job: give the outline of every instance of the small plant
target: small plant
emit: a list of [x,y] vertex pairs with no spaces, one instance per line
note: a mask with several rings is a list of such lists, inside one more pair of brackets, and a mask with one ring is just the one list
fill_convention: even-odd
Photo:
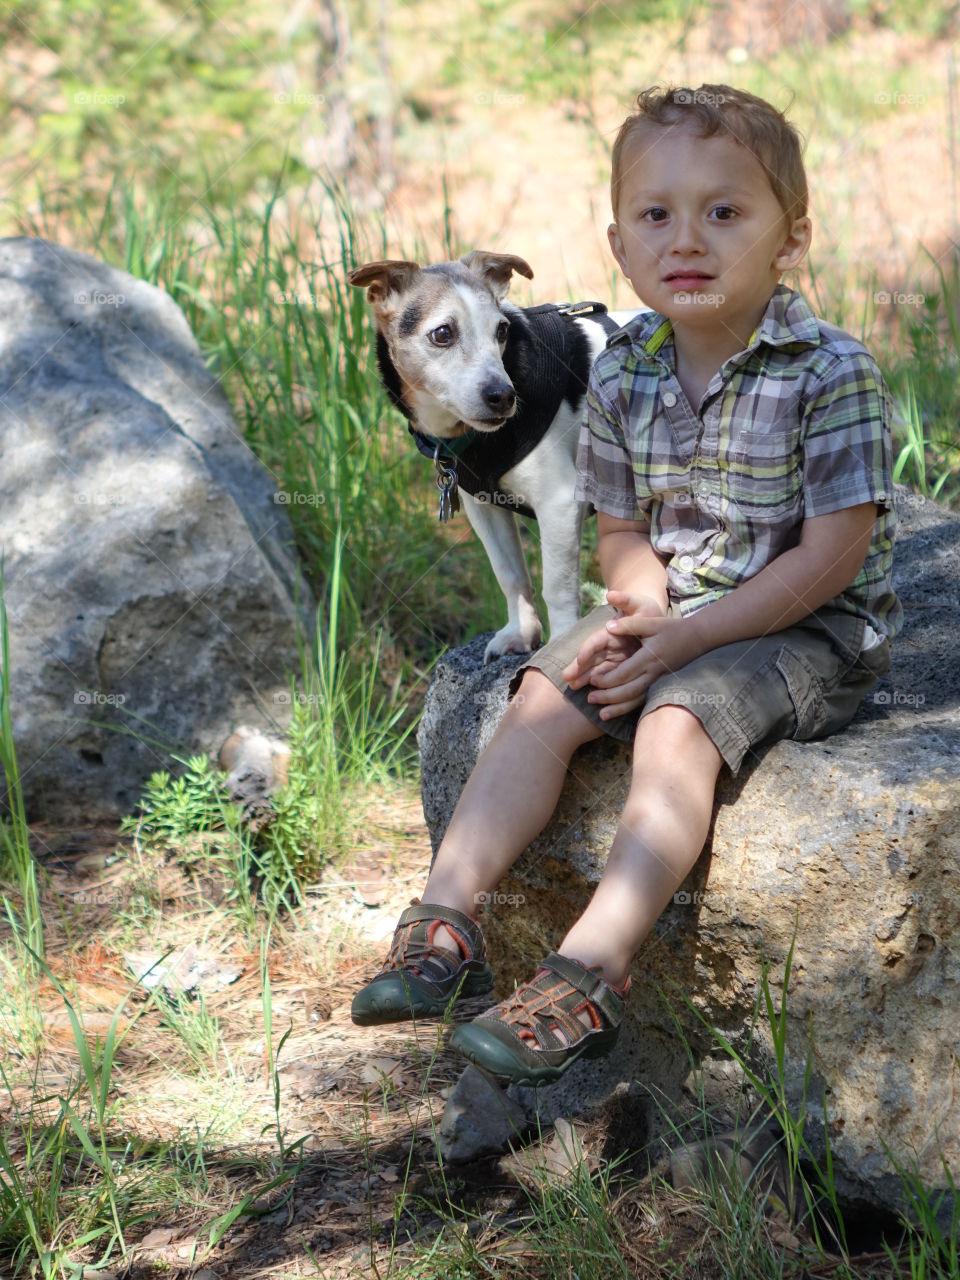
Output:
[[[183,850],[190,838],[199,834],[225,830],[228,823],[227,808],[229,804],[223,774],[213,769],[206,754],[189,757],[185,762],[185,773],[174,779],[167,771],[158,771],[151,775],[140,803],[140,815],[124,817],[120,826],[121,833],[137,833],[147,847]],[[185,861],[189,861],[189,854],[181,852]]]

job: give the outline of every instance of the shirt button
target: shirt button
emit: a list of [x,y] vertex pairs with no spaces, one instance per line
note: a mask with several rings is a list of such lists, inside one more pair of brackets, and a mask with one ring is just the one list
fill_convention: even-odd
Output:
[[694,566],[694,560],[688,555],[684,555],[679,560],[678,564],[682,572],[687,573],[691,572]]
[[676,394],[668,390],[662,394],[662,402],[667,408],[671,408],[676,404],[677,400]]

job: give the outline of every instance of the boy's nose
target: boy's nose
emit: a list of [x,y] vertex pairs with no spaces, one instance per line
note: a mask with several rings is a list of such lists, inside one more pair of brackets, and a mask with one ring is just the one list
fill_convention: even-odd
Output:
[[677,218],[671,249],[673,253],[679,252],[702,251],[703,247],[702,238],[693,218]]

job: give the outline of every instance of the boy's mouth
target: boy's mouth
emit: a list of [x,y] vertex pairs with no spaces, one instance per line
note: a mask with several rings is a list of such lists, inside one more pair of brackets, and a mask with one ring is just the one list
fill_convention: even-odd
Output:
[[702,272],[694,270],[680,270],[669,273],[664,279],[667,283],[677,280],[708,280],[713,278],[712,276]]

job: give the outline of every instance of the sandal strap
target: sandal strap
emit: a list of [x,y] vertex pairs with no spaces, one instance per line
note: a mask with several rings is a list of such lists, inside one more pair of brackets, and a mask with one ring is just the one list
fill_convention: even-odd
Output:
[[[466,966],[475,966],[485,961],[486,951],[483,936],[476,922],[464,914],[438,904],[422,904],[415,899],[399,918],[388,955],[381,969],[382,973],[400,969],[409,969],[423,973],[425,977],[437,982],[448,981]],[[466,949],[466,955],[455,955],[449,948],[431,943],[429,927],[433,922],[441,922],[449,927]]]
[[438,920],[453,927],[467,942],[472,956],[477,959],[484,959],[486,952],[485,941],[478,922],[472,918],[451,908],[439,904],[423,903],[415,900],[399,917],[397,928],[402,928],[408,925]]
[[[597,972],[586,968],[580,962],[551,952],[541,964],[532,980],[516,989],[506,1000],[480,1017],[479,1022],[489,1018],[506,1026],[531,1032],[542,1050],[562,1050],[580,1041],[590,1032],[579,1020],[575,1001],[578,994],[591,1005],[598,1023],[602,1017],[608,1029],[616,1029],[622,1020],[629,981],[622,995],[608,984]],[[566,1041],[560,1041],[553,1027],[565,1033]]]
[[604,1016],[609,1026],[614,1027],[621,1023],[626,1003],[626,995],[629,990],[629,979],[622,995],[602,978],[596,970],[586,968],[580,962],[551,952],[541,963],[541,968],[548,968],[562,977],[596,1007]]

